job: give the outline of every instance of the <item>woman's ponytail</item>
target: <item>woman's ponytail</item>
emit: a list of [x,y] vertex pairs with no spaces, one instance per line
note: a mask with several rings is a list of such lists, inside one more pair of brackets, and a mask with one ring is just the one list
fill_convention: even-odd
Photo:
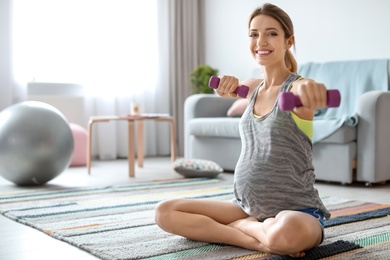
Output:
[[287,50],[285,56],[285,63],[287,68],[292,72],[297,73],[298,69],[298,66],[296,60],[291,51],[292,50]]

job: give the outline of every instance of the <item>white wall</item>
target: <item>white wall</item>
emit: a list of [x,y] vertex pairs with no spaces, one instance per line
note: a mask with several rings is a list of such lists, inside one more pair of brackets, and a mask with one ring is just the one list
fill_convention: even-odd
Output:
[[[282,0],[270,2],[280,7],[289,14],[294,24],[296,43],[296,56],[298,63],[359,59],[390,58],[390,1],[386,0],[328,0],[324,1],[302,0]],[[248,19],[251,12],[264,1],[252,0],[205,0],[206,16],[206,63],[218,69],[221,74],[234,75],[240,79],[251,77],[255,68],[259,68],[250,55],[248,46],[249,40],[247,30]]]

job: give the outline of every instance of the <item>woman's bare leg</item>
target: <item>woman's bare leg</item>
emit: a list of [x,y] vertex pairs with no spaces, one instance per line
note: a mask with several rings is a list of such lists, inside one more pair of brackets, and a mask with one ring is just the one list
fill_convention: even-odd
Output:
[[230,225],[255,238],[270,249],[272,251],[281,254],[288,254],[292,256],[302,256],[304,255],[303,251],[310,249],[320,244],[322,237],[322,231],[317,219],[310,215],[305,213],[294,211],[282,211],[273,218],[269,218],[263,222],[259,222],[254,218],[249,218],[238,220],[230,224]]
[[156,207],[156,222],[159,227],[168,232],[194,240],[212,243],[222,243],[241,247],[258,251],[269,252],[268,248],[264,247],[258,240],[251,236],[244,233],[228,224],[237,220],[249,217],[240,207],[231,202],[227,202],[206,200],[197,200],[175,199],[162,202]]
[[322,234],[321,228],[316,219],[308,214],[294,211],[283,211],[274,218],[270,218],[263,222],[259,222],[255,218],[251,218],[236,205],[231,202],[226,202],[206,200],[197,200],[175,199],[163,202],[158,205],[156,209],[156,222],[159,227],[168,232],[194,240],[212,243],[222,243],[241,247],[262,252],[283,255],[290,255],[294,257],[299,257],[304,255],[303,251],[311,248],[319,244],[321,240]]

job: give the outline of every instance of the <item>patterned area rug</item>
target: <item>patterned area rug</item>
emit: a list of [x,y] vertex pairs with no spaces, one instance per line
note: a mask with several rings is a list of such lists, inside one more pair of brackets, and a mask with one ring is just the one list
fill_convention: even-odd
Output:
[[[88,252],[102,259],[229,259],[290,259],[290,257],[265,254],[234,247],[193,241],[166,233],[158,228],[154,222],[154,207],[159,201],[175,197],[198,198],[205,198],[229,201],[232,197],[232,186],[219,179],[180,179],[182,180],[161,181],[142,183],[135,183],[131,185],[78,189],[50,189],[24,190],[0,194],[0,213],[11,219],[39,230],[54,238],[64,241]],[[332,214],[332,218],[326,222],[325,241],[321,246],[306,252],[305,259],[390,259],[390,205],[383,205],[330,197],[324,197],[323,200]]]

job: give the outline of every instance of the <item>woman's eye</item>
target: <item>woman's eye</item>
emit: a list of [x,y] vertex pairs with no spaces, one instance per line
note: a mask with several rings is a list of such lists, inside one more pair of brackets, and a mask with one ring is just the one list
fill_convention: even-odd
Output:
[[256,37],[258,35],[254,33],[250,33],[249,36],[250,37]]
[[276,36],[279,35],[275,32],[271,32],[270,31],[269,36]]

